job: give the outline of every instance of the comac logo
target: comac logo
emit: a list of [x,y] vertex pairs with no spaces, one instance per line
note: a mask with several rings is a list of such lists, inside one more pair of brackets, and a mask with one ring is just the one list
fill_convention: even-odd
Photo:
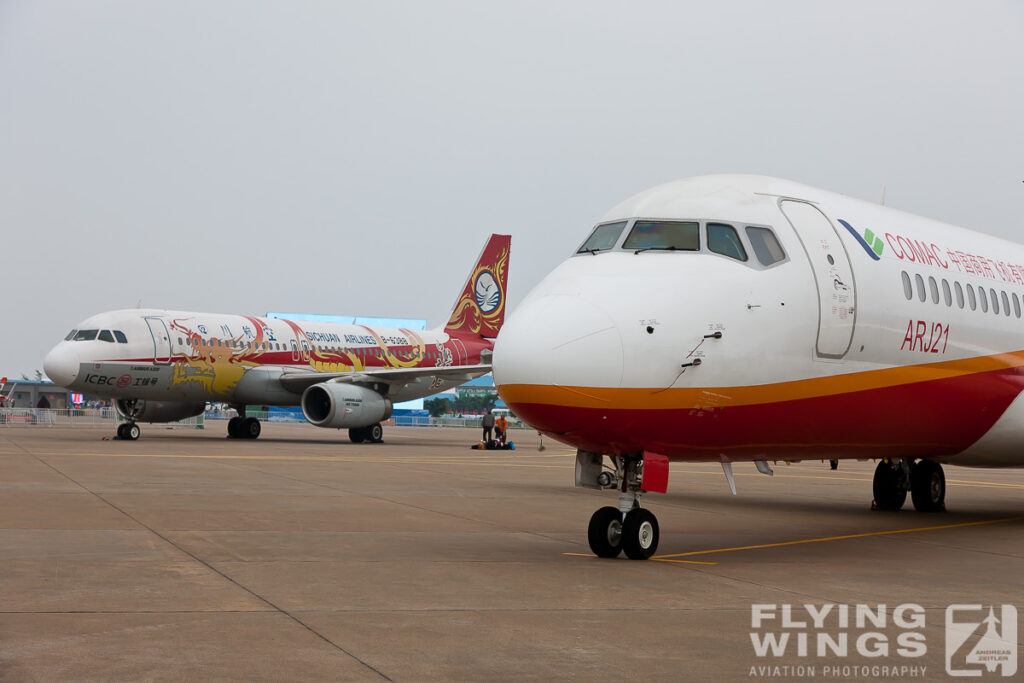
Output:
[[992,673],[998,671],[1004,677],[1013,676],[1017,670],[1017,610],[1013,605],[1003,604],[997,611],[995,607],[986,608],[979,604],[958,604],[947,606],[945,613],[946,637],[945,670],[950,676],[979,677],[985,672]]
[[502,295],[500,287],[494,277],[490,272],[485,270],[478,275],[474,285],[474,291],[476,303],[482,313],[487,314],[495,310],[500,304]]
[[864,249],[867,254],[874,260],[879,260],[884,250],[884,243],[882,239],[874,234],[870,229],[865,229],[863,236],[859,233],[845,220],[839,219],[838,222],[843,225]]

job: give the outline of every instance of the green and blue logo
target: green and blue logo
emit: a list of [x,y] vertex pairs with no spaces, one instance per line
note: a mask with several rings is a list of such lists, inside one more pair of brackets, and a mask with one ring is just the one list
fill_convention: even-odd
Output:
[[864,249],[867,254],[874,260],[879,260],[884,250],[884,244],[883,240],[869,229],[865,229],[863,236],[855,230],[848,222],[842,219],[838,219],[838,222],[842,224],[858,242]]

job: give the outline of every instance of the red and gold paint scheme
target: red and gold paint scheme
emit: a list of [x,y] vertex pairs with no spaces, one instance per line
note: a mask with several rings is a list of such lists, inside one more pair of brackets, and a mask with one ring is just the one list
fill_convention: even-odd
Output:
[[[591,545],[599,556],[617,554],[616,537],[630,557],[647,557],[657,545],[657,526],[648,512],[630,517],[642,491],[664,489],[643,484],[643,470],[659,471],[670,461],[720,461],[731,481],[731,463],[747,461],[770,473],[769,462],[808,459],[879,458],[874,486],[875,504],[884,509],[900,508],[909,490],[918,509],[943,509],[945,488],[940,462],[973,466],[1024,466],[1024,246],[788,181],[756,176],[721,175],[684,179],[642,192],[609,211],[577,253],[560,265],[529,293],[504,326],[495,349],[494,379],[501,397],[519,417],[542,432],[578,449],[577,485],[619,490],[619,516],[596,514],[590,530]],[[613,464],[600,481],[605,456]]]
[[[145,309],[108,312],[86,319],[46,357],[45,366],[50,377],[62,385],[117,399],[131,421],[169,421],[201,407],[208,401],[226,402],[241,408],[247,405],[301,405],[309,420],[320,427],[370,428],[390,414],[391,403],[419,398],[462,383],[489,371],[494,338],[503,323],[510,236],[494,235],[487,242],[448,322],[442,327],[426,331],[230,315]],[[322,420],[307,411],[319,397],[325,412]],[[371,422],[360,426],[360,410],[372,405]]]

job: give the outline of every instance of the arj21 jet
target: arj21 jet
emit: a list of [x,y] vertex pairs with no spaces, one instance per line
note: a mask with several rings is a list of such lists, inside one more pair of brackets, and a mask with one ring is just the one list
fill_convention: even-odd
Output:
[[944,510],[945,482],[942,463],[983,467],[1024,467],[1024,319],[1024,247],[1008,241],[788,181],[758,176],[719,175],[675,181],[640,193],[609,211],[577,250],[529,293],[503,327],[495,347],[494,376],[500,396],[517,415],[545,434],[577,448],[576,486],[618,491],[618,505],[600,508],[591,519],[587,538],[595,555],[644,559],[655,553],[660,533],[655,515],[638,505],[642,492],[665,492],[670,461],[721,463],[733,492],[732,462],[751,462],[768,475],[771,460],[878,459],[873,481],[874,506],[884,510],[901,509],[909,492],[917,511]]
[[203,413],[206,402],[226,402],[239,413],[228,422],[229,437],[257,439],[262,428],[258,419],[244,416],[246,405],[301,406],[305,418],[316,427],[348,429],[352,442],[380,442],[383,422],[392,414],[392,404],[434,394],[490,372],[493,341],[503,323],[511,238],[506,235],[491,235],[445,326],[427,331],[283,320],[240,315],[136,309],[100,313],[81,322],[47,355],[43,367],[53,382],[79,392],[115,399],[116,410],[127,420],[118,427],[118,437],[134,441],[140,434],[139,422],[155,423],[175,421]]

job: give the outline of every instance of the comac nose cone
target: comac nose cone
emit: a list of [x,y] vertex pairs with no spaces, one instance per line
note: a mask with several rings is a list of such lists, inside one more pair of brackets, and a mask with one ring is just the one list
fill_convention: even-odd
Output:
[[77,353],[69,347],[65,342],[53,348],[44,359],[43,367],[46,374],[55,384],[66,387],[72,385],[79,371],[79,363]]
[[541,403],[554,387],[597,387],[618,388],[621,382],[623,365],[622,343],[620,333],[612,318],[595,302],[579,296],[551,295],[536,298],[523,303],[503,326],[494,349],[493,372],[495,383],[506,402],[525,403]]

